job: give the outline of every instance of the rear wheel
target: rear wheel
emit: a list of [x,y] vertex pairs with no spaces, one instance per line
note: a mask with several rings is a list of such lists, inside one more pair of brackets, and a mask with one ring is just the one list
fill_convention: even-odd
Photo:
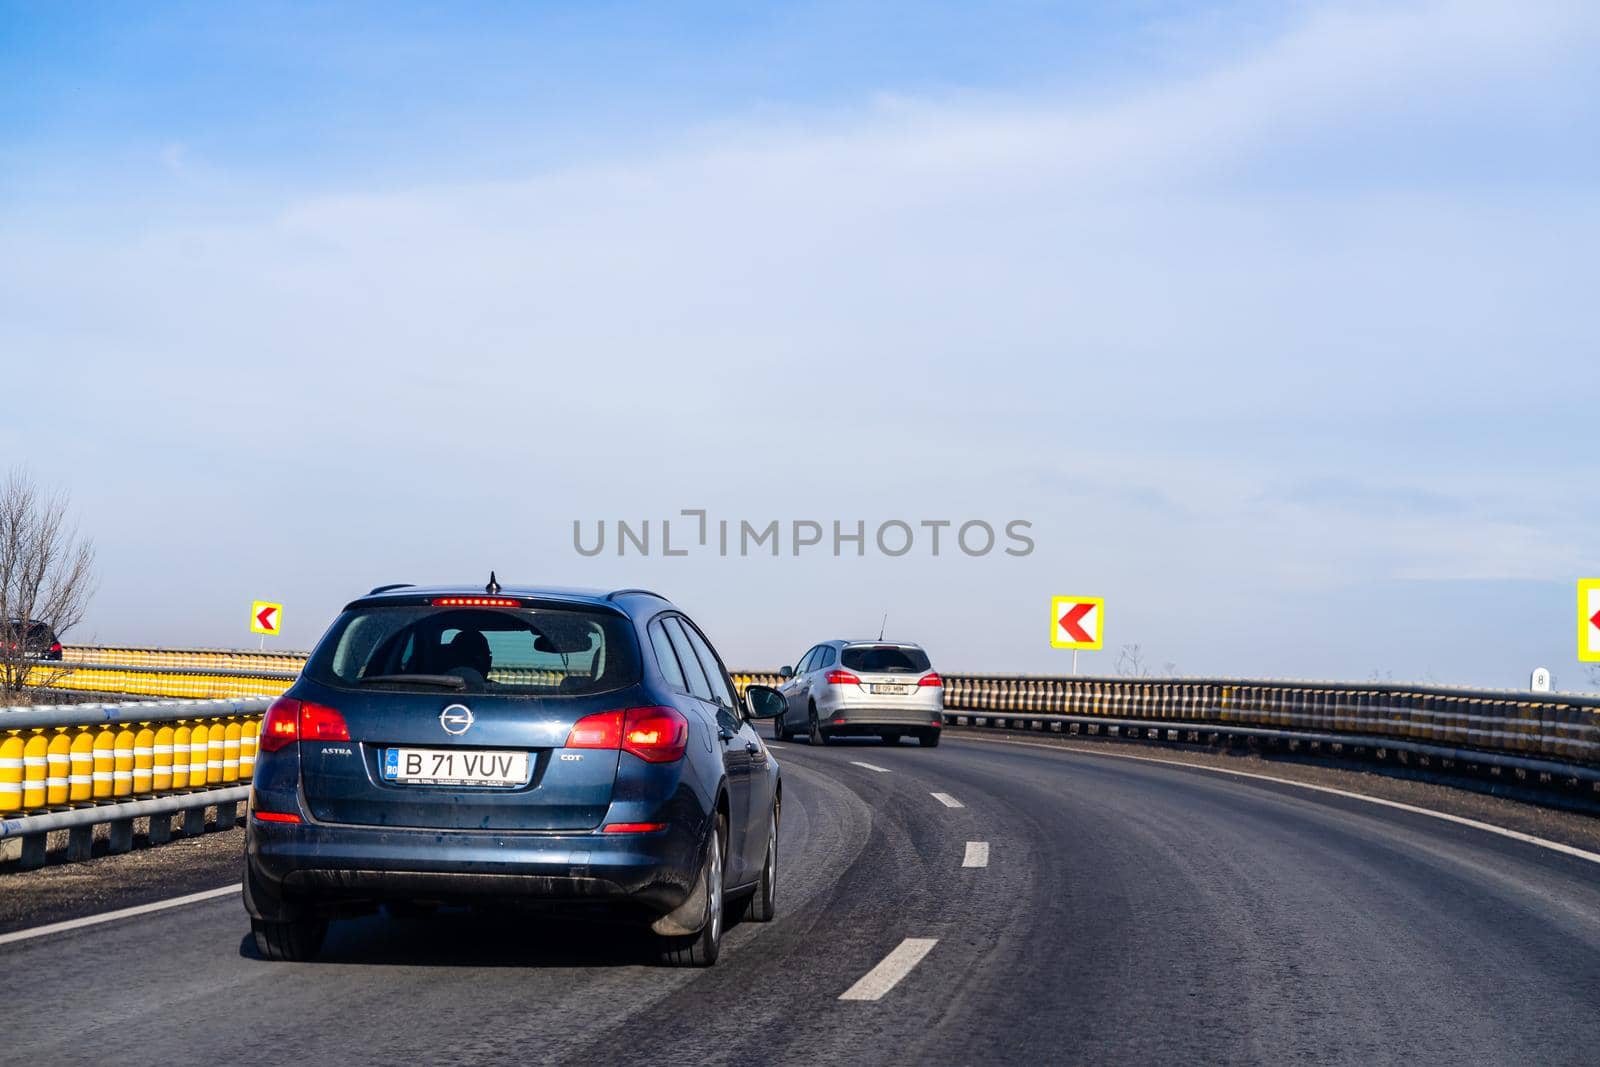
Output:
[[671,966],[702,967],[712,966],[718,958],[724,918],[723,865],[727,828],[725,820],[719,816],[702,865],[703,888],[707,901],[707,917],[701,930],[694,934],[677,936],[659,936],[658,952],[661,962]]
[[260,955],[267,960],[286,962],[304,961],[314,957],[319,950],[326,934],[327,921],[320,918],[303,917],[284,921],[265,920],[252,918],[251,925],[254,942]]
[[775,805],[770,822],[766,853],[759,882],[756,891],[749,899],[745,907],[744,917],[757,922],[770,922],[775,916],[776,857],[780,809]]
[[788,728],[786,722],[787,714],[774,720],[773,725],[773,736],[775,740],[786,742],[790,741],[794,735]]
[[937,747],[940,741],[941,731],[933,729],[929,729],[922,732],[919,737],[920,744],[924,747]]
[[821,729],[815,705],[809,707],[809,742],[814,745],[820,745],[825,743],[826,739]]

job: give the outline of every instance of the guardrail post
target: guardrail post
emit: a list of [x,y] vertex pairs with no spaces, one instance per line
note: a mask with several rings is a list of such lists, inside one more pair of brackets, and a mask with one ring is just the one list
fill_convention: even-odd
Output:
[[235,828],[238,824],[239,815],[237,802],[224,802],[217,805],[216,829],[220,831]]
[[68,829],[67,861],[76,862],[90,858],[93,840],[93,826],[82,826]]
[[112,854],[126,853],[132,849],[133,827],[134,821],[130,818],[113,821],[109,825],[108,846],[108,852]]
[[182,831],[184,835],[197,837],[203,835],[205,831],[205,809],[202,805],[184,809]]
[[150,816],[147,840],[150,845],[159,845],[168,843],[172,836],[171,813],[163,815]]
[[44,866],[46,859],[47,834],[42,833],[23,835],[20,855],[18,861],[18,867],[22,870],[33,870]]

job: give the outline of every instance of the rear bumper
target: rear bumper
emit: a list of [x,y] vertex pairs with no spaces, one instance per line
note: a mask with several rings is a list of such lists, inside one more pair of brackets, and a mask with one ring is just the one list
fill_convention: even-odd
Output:
[[819,708],[820,725],[825,732],[848,732],[858,729],[893,728],[904,730],[942,726],[943,718],[942,710],[913,707],[840,706],[824,714]]
[[[493,899],[523,903],[607,904],[653,916],[672,910],[686,899],[696,877],[702,841],[700,829],[670,824],[664,831],[642,834],[465,832],[307,823],[291,824],[263,823],[252,818],[247,835],[247,862],[267,897],[303,904],[386,899]],[[249,901],[246,908],[258,918],[273,918]]]

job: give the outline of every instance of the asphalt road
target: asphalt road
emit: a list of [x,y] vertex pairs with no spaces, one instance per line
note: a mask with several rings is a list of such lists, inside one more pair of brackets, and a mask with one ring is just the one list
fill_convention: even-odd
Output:
[[[874,1063],[1315,1062],[1596,1063],[1600,1050],[1600,865],[1479,830],[1353,799],[1207,771],[1054,749],[950,738],[941,748],[775,745],[786,780],[778,921],[731,928],[718,967],[689,972],[641,964],[633,941],[571,923],[450,913],[427,920],[336,923],[321,961],[300,966],[255,959],[240,903],[233,896],[0,946],[0,1064],[119,1063],[445,1062]],[[886,958],[910,967],[883,977]]]

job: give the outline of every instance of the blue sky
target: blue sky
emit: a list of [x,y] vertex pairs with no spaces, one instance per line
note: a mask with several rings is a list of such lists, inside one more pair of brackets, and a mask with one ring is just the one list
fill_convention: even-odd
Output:
[[[736,663],[777,664],[828,634],[872,632],[881,614],[953,669],[1065,670],[1040,621],[1052,592],[1106,595],[1111,649],[1082,663],[1107,672],[1124,642],[1191,674],[1405,678],[1509,686],[1543,663],[1569,688],[1584,683],[1572,649],[1572,581],[1599,572],[1600,318],[1592,312],[1600,246],[1600,12],[1583,3],[1144,3],[1120,5],[230,5],[78,6],[6,4],[0,30],[0,356],[23,385],[0,419],[0,455],[69,490],[102,558],[102,586],[80,640],[242,644],[243,604],[258,596],[287,602],[285,645],[308,646],[348,595],[382,581],[475,578],[490,566],[520,581],[661,587],[698,614]],[[662,518],[689,506],[750,520],[1031,519],[1039,548],[1026,559],[581,559],[571,549],[571,520]]]

